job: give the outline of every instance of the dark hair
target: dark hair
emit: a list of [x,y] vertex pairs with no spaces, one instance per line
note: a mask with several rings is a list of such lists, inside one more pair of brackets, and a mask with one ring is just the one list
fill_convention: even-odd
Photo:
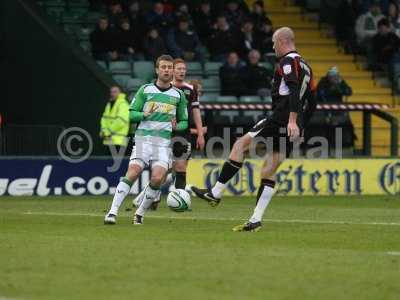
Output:
[[174,58],[173,60],[172,56],[164,54],[160,56],[159,56],[156,61],[156,68],[158,68],[161,61],[168,61],[173,63],[174,62]]
[[387,18],[382,18],[378,23],[378,25],[377,23],[378,28],[382,26],[390,27],[390,24]]

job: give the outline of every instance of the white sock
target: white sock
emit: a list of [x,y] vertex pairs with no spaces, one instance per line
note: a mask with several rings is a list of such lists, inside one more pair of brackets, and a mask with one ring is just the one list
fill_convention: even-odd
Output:
[[117,215],[118,213],[119,208],[127,195],[130,192],[131,186],[126,183],[122,181],[120,181],[116,189],[111,207],[109,214],[112,214]]
[[136,207],[139,207],[143,200],[145,193],[145,191],[148,185],[134,198],[133,202]]
[[253,223],[261,221],[265,210],[267,207],[274,193],[274,188],[273,188],[269,186],[264,186],[263,192],[262,192],[255,209],[253,214],[249,221]]
[[153,189],[150,185],[148,185],[145,190],[145,192],[143,200],[138,209],[136,210],[135,214],[142,216],[144,216],[146,210],[150,207],[154,200],[155,202],[160,196],[161,192],[158,188],[157,190]]
[[223,192],[226,186],[226,184],[222,183],[217,181],[213,188],[211,190],[212,195],[217,198],[221,198]]

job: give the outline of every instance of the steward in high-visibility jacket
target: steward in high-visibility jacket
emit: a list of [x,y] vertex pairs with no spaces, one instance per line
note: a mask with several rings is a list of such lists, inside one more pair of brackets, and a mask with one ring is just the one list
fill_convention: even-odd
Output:
[[101,128],[100,135],[103,140],[103,145],[112,145],[126,147],[128,143],[128,139],[127,137],[129,129],[129,105],[126,99],[126,95],[123,93],[121,93],[118,87],[112,87],[110,93],[111,97],[105,108],[104,112],[101,119]]

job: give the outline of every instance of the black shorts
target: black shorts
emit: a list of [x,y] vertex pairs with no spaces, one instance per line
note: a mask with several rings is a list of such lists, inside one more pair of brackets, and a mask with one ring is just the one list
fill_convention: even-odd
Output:
[[173,160],[189,160],[191,155],[191,144],[189,140],[185,137],[181,136],[177,137],[172,138],[172,144]]
[[[260,142],[265,143],[267,148],[267,152],[280,153],[284,154],[288,158],[292,152],[295,144],[298,148],[300,146],[302,138],[299,139],[294,142],[291,141],[287,134],[287,130],[286,126],[283,126],[275,121],[269,118],[265,118],[258,122],[248,133],[252,138],[261,138]],[[299,131],[303,132],[302,130]]]

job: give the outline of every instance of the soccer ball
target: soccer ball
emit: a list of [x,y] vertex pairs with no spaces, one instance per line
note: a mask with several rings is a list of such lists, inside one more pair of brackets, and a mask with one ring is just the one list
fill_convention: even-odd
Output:
[[191,199],[190,194],[186,191],[182,189],[176,189],[168,194],[167,199],[167,204],[170,209],[176,212],[183,212],[189,210],[191,206]]

